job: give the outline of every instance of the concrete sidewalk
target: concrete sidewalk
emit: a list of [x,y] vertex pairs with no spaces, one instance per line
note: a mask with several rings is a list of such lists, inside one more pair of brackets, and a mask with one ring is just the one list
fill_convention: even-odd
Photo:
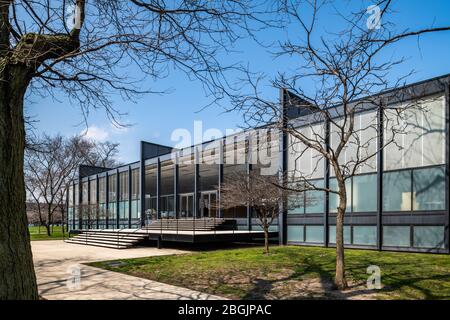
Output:
[[82,299],[91,300],[107,300],[150,299],[223,299],[219,297],[184,288],[174,286],[88,266],[81,264],[87,262],[164,255],[188,253],[184,251],[171,249],[160,249],[148,247],[127,249],[120,250],[64,243],[60,240],[52,240],[48,241],[31,241],[35,268],[40,293],[45,299],[74,300]]

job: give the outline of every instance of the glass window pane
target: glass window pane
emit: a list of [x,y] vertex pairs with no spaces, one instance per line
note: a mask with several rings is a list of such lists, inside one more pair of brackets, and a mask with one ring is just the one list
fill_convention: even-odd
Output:
[[287,226],[287,241],[299,242],[303,242],[304,240],[304,227],[301,225],[289,225],[291,226]]
[[384,173],[383,178],[383,211],[411,211],[411,200],[412,195],[411,188],[411,171],[404,171],[392,172]]
[[377,178],[376,174],[371,175],[353,176],[353,193],[352,195],[353,199],[353,212],[375,212],[377,209]]
[[445,232],[444,233],[445,226],[414,226],[413,231],[414,247],[421,248],[444,248],[444,244]]
[[323,226],[306,226],[306,242],[319,243],[323,243],[324,234],[324,230]]
[[376,245],[377,235],[377,228],[374,226],[354,226],[353,229],[353,244],[358,245]]
[[384,165],[386,170],[390,170],[403,168],[424,166],[444,163],[445,159],[445,97],[441,95],[409,102],[407,102],[391,107],[400,110],[404,108],[399,117],[395,109],[387,110],[385,134],[387,142],[392,139],[393,129],[398,130],[394,137],[395,143],[390,144],[386,147],[384,152],[385,160]]
[[413,191],[415,196],[415,200],[413,203],[413,210],[445,210],[445,175],[444,168],[440,167],[441,168],[428,168],[413,171]]
[[[351,227],[349,226],[345,226],[343,227],[344,231],[344,244],[351,244]],[[332,225],[333,226],[329,226],[329,243],[331,244],[335,244],[336,242],[336,226]]]
[[288,214],[304,214],[304,193],[297,193],[299,194],[289,196],[288,199]]
[[[329,211],[333,213],[337,213],[337,208],[339,204],[339,197],[338,195],[334,193],[330,193],[329,196]],[[346,180],[347,203],[347,212],[351,212],[351,180]],[[330,189],[333,190],[338,191],[338,187],[336,179],[332,178],[334,179],[330,179]]]
[[[311,191],[307,191],[305,197],[306,195],[305,204],[305,213],[323,213],[324,211],[324,192],[322,191],[315,190]],[[318,180],[311,183],[318,188],[323,187],[323,180]]]
[[[323,178],[324,176],[324,164],[323,157],[316,151],[306,146],[297,138],[290,135],[288,145],[288,169],[289,173],[297,177],[302,176],[308,179]],[[296,130],[308,138],[313,137],[320,139],[319,137],[324,137],[324,126],[320,124],[316,125],[306,126],[302,128],[297,128]]]
[[383,245],[385,246],[406,247],[410,247],[410,226],[383,226]]
[[428,165],[443,164],[445,163],[445,99],[443,95],[438,97],[433,97],[422,101],[422,107],[424,111],[423,120],[423,164],[424,166]]

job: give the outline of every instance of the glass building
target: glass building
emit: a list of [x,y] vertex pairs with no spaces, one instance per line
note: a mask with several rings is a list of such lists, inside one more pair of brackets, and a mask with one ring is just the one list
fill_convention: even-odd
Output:
[[[384,113],[376,107],[368,105],[361,109],[355,117],[355,125],[359,132],[355,143],[349,143],[342,156],[348,160],[363,152],[375,154],[356,170],[356,174],[347,180],[347,209],[344,220],[344,242],[346,247],[404,251],[449,253],[449,100],[450,76],[444,76],[407,86],[396,91],[383,92],[377,96],[383,103]],[[337,188],[334,172],[318,152],[306,148],[292,136],[266,129],[253,132],[243,132],[180,150],[147,142],[141,142],[140,161],[115,168],[80,167],[79,176],[68,190],[68,226],[73,230],[94,228],[105,229],[138,228],[160,219],[194,219],[213,218],[234,219],[239,230],[255,230],[260,228],[249,207],[239,207],[222,210],[220,204],[220,185],[228,175],[239,173],[246,174],[252,170],[262,174],[279,174],[280,170],[308,177],[310,183],[318,187]],[[295,195],[300,199],[286,199],[299,205],[280,205],[280,214],[273,224],[271,231],[278,231],[279,243],[286,244],[321,246],[335,246],[337,197],[335,193],[311,190]],[[333,147],[339,139],[339,134],[333,124],[340,121],[338,116],[332,121],[308,122],[306,113],[285,96],[292,94],[283,90],[281,104],[289,125],[306,136],[322,134],[329,137],[326,143]],[[408,111],[400,124],[396,118],[396,111],[412,104],[417,106]],[[391,137],[394,125],[403,125],[406,129],[401,133]]]

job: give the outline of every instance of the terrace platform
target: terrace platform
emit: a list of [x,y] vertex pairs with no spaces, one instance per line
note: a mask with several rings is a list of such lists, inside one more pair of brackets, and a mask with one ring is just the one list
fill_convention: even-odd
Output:
[[[65,241],[69,243],[91,245],[112,248],[123,249],[140,245],[144,245],[154,241],[161,242],[205,243],[216,242],[248,242],[264,238],[264,232],[259,230],[182,230],[160,229],[160,230],[144,228],[138,229],[96,229],[82,230],[77,236]],[[278,237],[278,232],[269,232],[269,237]]]

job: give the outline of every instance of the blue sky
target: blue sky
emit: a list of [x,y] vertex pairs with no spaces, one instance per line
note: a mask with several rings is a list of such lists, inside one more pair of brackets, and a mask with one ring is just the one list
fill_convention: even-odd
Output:
[[[218,106],[211,106],[206,109],[200,110],[211,100],[207,98],[200,83],[188,80],[184,74],[174,70],[169,77],[152,84],[151,80],[145,84],[155,89],[162,90],[170,88],[173,92],[163,95],[147,95],[139,99],[136,103],[114,99],[114,106],[127,114],[120,121],[132,125],[124,129],[114,127],[108,120],[103,110],[91,112],[88,121],[88,135],[99,140],[108,140],[120,143],[120,162],[131,162],[139,159],[139,141],[144,140],[167,145],[174,145],[176,141],[171,141],[171,133],[178,128],[184,128],[193,131],[194,120],[202,120],[204,130],[215,127],[223,132],[228,128],[236,128],[242,122],[239,113],[223,113],[223,109]],[[428,35],[420,37],[420,51],[415,37],[398,43],[384,53],[385,59],[404,56],[409,59],[392,73],[392,77],[406,73],[413,68],[418,72],[409,79],[409,83],[445,74],[450,73],[450,32],[438,34]],[[69,136],[80,133],[86,129],[79,107],[68,102],[62,94],[58,94],[56,99],[49,98],[31,97],[32,102],[26,104],[27,115],[32,116],[35,121],[36,131],[51,134],[58,133]],[[417,29],[434,25],[450,25],[450,1],[446,0],[423,1],[419,0],[397,0],[395,6],[396,13],[392,17],[400,31],[405,28]],[[266,73],[269,79],[279,71],[284,71],[295,65],[296,60],[284,58],[277,60],[265,49],[260,47],[249,38],[235,44],[235,49],[239,52],[224,56],[222,60],[226,63],[239,61],[249,65],[252,70]],[[279,31],[265,31],[258,36],[268,42],[285,37],[287,32],[295,35],[297,30]],[[325,15],[320,25],[323,30],[332,30],[340,22],[334,14]],[[343,12],[348,11],[350,2],[342,1],[337,4]],[[267,85],[262,88],[269,95],[277,96],[278,92]],[[128,73],[132,74],[136,71],[131,67]],[[372,1],[364,1],[364,5],[370,5]],[[229,79],[234,82],[238,79]]]

